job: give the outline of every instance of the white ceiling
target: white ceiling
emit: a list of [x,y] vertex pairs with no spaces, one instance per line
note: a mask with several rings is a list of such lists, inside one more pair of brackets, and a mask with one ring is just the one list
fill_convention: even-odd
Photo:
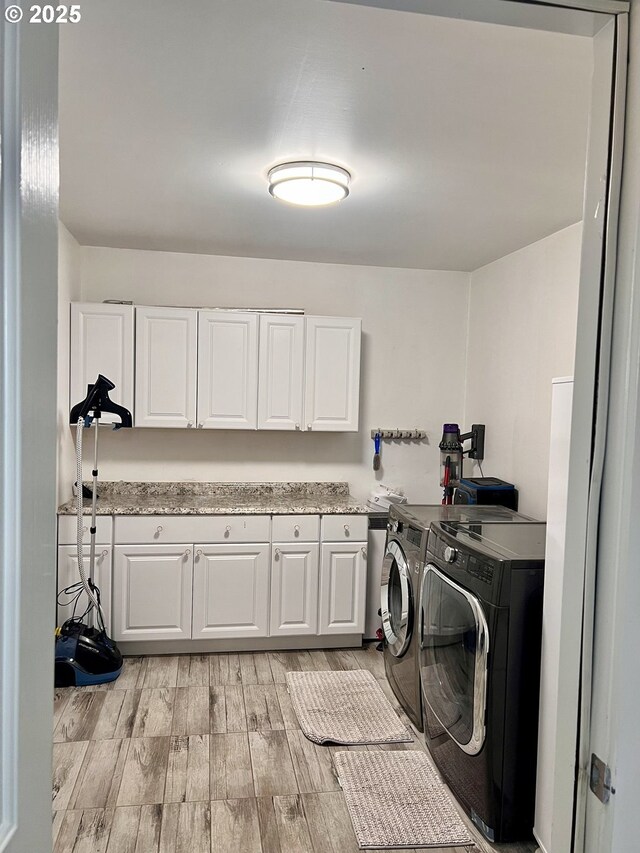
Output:
[[[82,0],[82,23],[61,27],[60,82],[61,218],[81,244],[116,247],[417,268],[471,270],[581,219],[592,48],[588,38],[316,0]],[[353,175],[351,196],[339,205],[321,209],[298,209],[277,202],[267,193],[266,172],[278,162],[298,159],[328,160],[348,168]]]

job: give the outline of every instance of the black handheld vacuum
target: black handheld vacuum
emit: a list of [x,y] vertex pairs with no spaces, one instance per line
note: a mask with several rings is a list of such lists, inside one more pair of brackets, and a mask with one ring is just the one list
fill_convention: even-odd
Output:
[[[108,636],[100,601],[100,591],[94,582],[98,467],[98,446],[99,422],[103,412],[112,413],[120,419],[114,425],[114,429],[132,426],[132,416],[128,410],[110,400],[109,394],[116,386],[100,373],[94,385],[89,385],[86,398],[71,409],[69,422],[76,425],[77,496],[77,535],[79,582],[60,592],[76,604],[85,592],[89,603],[81,615],[75,613],[58,629],[55,647],[55,687],[92,685],[114,681],[122,670],[122,656],[115,642]],[[89,572],[85,572],[83,550],[83,513],[82,446],[83,430],[90,427],[94,425],[94,461],[92,476]]]

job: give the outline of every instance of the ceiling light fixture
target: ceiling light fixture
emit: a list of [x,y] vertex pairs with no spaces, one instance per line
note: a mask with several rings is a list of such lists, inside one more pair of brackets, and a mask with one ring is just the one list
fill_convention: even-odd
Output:
[[308,161],[284,163],[276,166],[268,172],[269,191],[273,197],[292,204],[306,206],[320,206],[335,203],[347,197],[349,193],[350,173],[341,167],[326,163]]

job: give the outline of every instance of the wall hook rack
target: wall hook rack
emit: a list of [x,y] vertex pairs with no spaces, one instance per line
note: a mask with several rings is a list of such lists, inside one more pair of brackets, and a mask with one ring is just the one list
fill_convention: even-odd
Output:
[[385,429],[379,428],[371,430],[371,438],[375,439],[378,434],[381,440],[386,441],[392,440],[421,441],[426,439],[427,435],[426,431],[418,429],[405,430],[397,429]]

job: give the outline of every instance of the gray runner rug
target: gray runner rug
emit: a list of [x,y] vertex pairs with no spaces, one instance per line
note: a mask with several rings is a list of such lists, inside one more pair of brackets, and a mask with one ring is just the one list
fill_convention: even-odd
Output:
[[348,751],[335,753],[334,761],[338,777],[343,790],[358,844],[361,849],[376,848],[396,848],[445,847],[473,845],[472,839],[443,784],[423,751],[401,751],[356,752]]
[[378,683],[371,673],[365,670],[350,671],[304,672],[287,672],[286,678],[292,704],[302,730],[307,738],[319,744],[330,742],[344,745],[407,742],[412,741],[412,735],[397,715]]

